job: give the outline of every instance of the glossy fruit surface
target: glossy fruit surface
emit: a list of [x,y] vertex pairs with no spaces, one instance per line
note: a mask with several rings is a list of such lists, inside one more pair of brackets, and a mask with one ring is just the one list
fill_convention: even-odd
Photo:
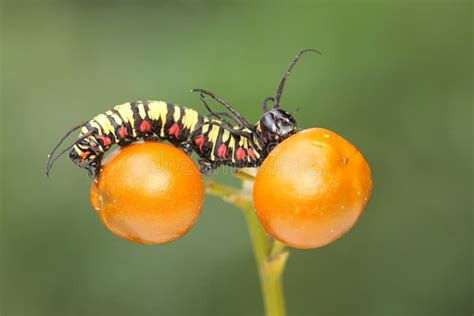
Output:
[[181,150],[169,144],[149,141],[142,143],[132,144],[120,149],[105,162],[97,180],[93,184],[91,188],[91,201],[105,226],[115,234],[125,239],[144,244],[160,244],[170,242],[183,236],[194,224],[199,217],[204,199],[204,187],[201,175],[197,167],[191,158]]
[[253,191],[254,205],[259,219],[267,232],[276,239],[296,248],[317,248],[328,244],[339,238],[351,229],[367,206],[372,190],[372,179],[370,167],[360,151],[352,144],[334,132],[320,128],[312,128],[300,132],[283,141],[268,156],[258,171]]

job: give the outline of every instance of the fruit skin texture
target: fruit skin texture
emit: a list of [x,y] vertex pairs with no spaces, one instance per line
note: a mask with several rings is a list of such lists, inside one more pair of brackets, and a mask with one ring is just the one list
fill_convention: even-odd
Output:
[[179,149],[169,144],[149,141],[142,143],[132,144],[119,149],[118,154],[112,154],[109,160],[105,162],[97,180],[91,186],[91,201],[105,226],[115,234],[124,239],[143,244],[160,244],[170,242],[183,236],[192,227],[199,217],[204,199],[204,186],[200,172],[191,158]]
[[316,248],[329,244],[342,236],[352,228],[366,207],[371,196],[372,188],[372,179],[370,167],[365,159],[355,146],[334,132],[320,128],[311,128],[293,135],[278,145],[265,160],[257,174],[253,192],[254,204],[258,218],[267,232],[276,239],[296,248]]

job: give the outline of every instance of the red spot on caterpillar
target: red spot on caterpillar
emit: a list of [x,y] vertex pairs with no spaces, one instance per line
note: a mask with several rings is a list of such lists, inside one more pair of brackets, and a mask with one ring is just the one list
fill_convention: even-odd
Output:
[[104,146],[108,146],[112,144],[112,142],[110,138],[105,136],[101,136],[101,139],[104,145]]
[[140,131],[143,132],[149,132],[151,129],[151,125],[148,121],[144,120],[144,122],[143,120],[140,126]]
[[227,146],[225,144],[221,144],[219,148],[218,149],[218,157],[225,158],[227,151]]
[[178,124],[176,123],[174,123],[170,128],[168,132],[169,134],[170,135],[174,135],[177,139],[179,134],[180,129]]
[[204,135],[201,135],[194,140],[194,141],[196,145],[198,145],[200,151],[202,151],[202,148],[204,144],[205,140],[205,139]]
[[244,148],[239,147],[236,152],[236,156],[238,160],[244,160],[246,156],[246,152]]
[[127,130],[125,126],[121,126],[120,130],[119,131],[119,135],[121,138],[125,138],[127,135]]
[[248,150],[248,154],[250,155],[253,160],[257,160],[253,150],[254,149],[250,148]]

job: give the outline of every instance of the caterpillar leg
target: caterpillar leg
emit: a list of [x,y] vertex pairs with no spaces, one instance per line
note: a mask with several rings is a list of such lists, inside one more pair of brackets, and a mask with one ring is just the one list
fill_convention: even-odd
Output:
[[91,179],[95,179],[99,173],[101,169],[101,164],[100,162],[94,166],[88,166],[84,167],[88,172],[88,174]]
[[98,175],[100,172],[102,168],[102,161],[103,155],[97,155],[96,159],[93,160],[87,163],[84,167],[88,172],[88,174],[91,179],[95,179]]
[[215,170],[218,166],[218,164],[211,162],[208,161],[204,159],[199,159],[198,164],[201,174],[206,176],[211,174],[213,170]]
[[194,147],[191,143],[187,142],[178,146],[180,148],[187,154],[191,156],[192,153],[194,149]]

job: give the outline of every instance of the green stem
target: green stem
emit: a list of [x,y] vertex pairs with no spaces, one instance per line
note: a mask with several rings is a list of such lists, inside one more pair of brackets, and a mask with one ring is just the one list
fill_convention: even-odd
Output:
[[242,190],[238,190],[232,187],[213,182],[207,183],[207,192],[214,195],[218,196],[224,200],[235,205],[244,211],[257,265],[258,271],[264,303],[266,316],[286,316],[285,308],[284,295],[282,285],[282,276],[289,253],[285,249],[285,245],[268,236],[260,224],[252,204],[252,193],[253,179],[241,178],[243,182]]
[[250,234],[258,269],[264,303],[266,316],[282,316],[286,315],[285,308],[284,296],[281,277],[283,272],[288,255],[288,251],[282,251],[272,256],[272,239],[265,233],[258,220],[252,207],[245,211],[248,229]]

